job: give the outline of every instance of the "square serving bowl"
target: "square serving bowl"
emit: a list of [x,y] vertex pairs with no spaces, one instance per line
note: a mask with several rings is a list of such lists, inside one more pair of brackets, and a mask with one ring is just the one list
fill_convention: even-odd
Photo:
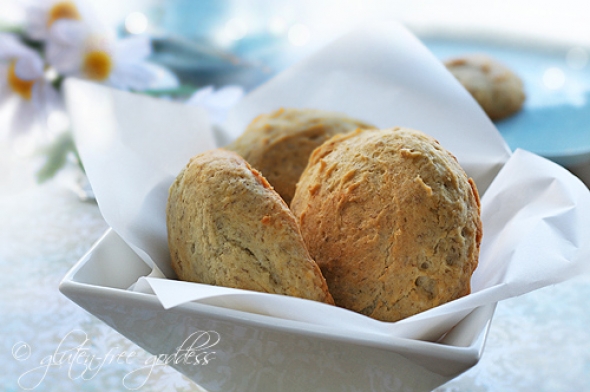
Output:
[[[166,362],[208,391],[429,391],[476,365],[481,356],[497,300],[537,287],[526,267],[532,246],[516,249],[516,241],[503,241],[503,231],[518,239],[541,238],[526,219],[512,221],[512,216],[556,216],[558,225],[563,209],[554,203],[553,192],[543,192],[550,202],[528,212],[528,197],[538,199],[538,184],[554,184],[553,179],[534,174],[525,187],[521,179],[530,167],[545,167],[527,154],[511,154],[498,132],[473,99],[430,52],[402,26],[388,24],[354,31],[245,96],[229,115],[224,128],[227,138],[236,137],[255,116],[282,107],[308,107],[343,112],[385,128],[402,123],[432,135],[455,154],[484,196],[482,200],[482,221],[486,215],[487,248],[482,250],[478,275],[471,280],[476,292],[458,305],[409,324],[385,325],[406,328],[404,335],[389,328],[364,329],[345,321],[344,311],[331,319],[325,311],[312,311],[300,318],[304,305],[295,310],[293,301],[280,301],[280,311],[261,314],[266,303],[256,300],[256,308],[191,301],[166,309],[155,294],[137,288],[155,265],[167,276],[171,278],[164,212],[169,186],[190,157],[198,152],[224,144],[216,141],[206,116],[193,108],[73,80],[65,82],[66,99],[76,143],[105,221],[112,227],[66,275],[59,288],[63,294],[150,353],[171,360]],[[176,296],[185,282],[172,282],[167,293]],[[504,197],[518,187],[521,197],[512,203]],[[494,183],[487,209],[483,208],[493,179]],[[509,268],[512,261],[520,263],[520,268]],[[562,197],[560,186],[550,186]],[[555,271],[549,259],[547,271]],[[508,166],[508,174],[497,175]],[[437,336],[433,342],[425,335]],[[540,262],[535,253],[535,268]],[[501,204],[503,213],[495,213]],[[565,229],[568,235],[578,231]],[[545,241],[550,248],[556,242]]]
[[[497,301],[563,281],[588,270],[589,244],[590,198],[587,187],[560,166],[523,150],[512,152],[474,99],[420,41],[398,24],[387,24],[355,30],[246,95],[231,111],[223,128],[228,140],[238,135],[255,116],[282,107],[316,108],[346,113],[385,129],[399,123],[432,135],[454,155],[480,190],[484,232],[478,267],[471,279],[472,294],[396,323],[385,323],[376,328],[365,328],[364,315],[356,326],[345,310],[330,307],[318,308],[304,300],[275,296],[269,301],[258,299],[232,306],[223,298],[211,303],[193,296],[196,284],[155,279],[146,281],[159,296],[141,289],[154,265],[172,280],[167,241],[165,207],[170,185],[192,155],[220,145],[204,112],[186,106],[69,79],[64,85],[76,144],[105,221],[112,227],[64,277],[59,289],[73,301],[140,346],[210,391],[424,391],[436,388],[475,365],[481,357]],[[185,301],[170,308],[166,296]],[[210,287],[198,287],[199,295],[217,290]],[[164,295],[155,286],[167,286]]]
[[495,304],[475,309],[440,340],[435,342],[378,336],[360,333],[337,333],[319,326],[192,302],[165,310],[155,295],[128,290],[140,277],[150,274],[151,270],[113,230],[109,229],[67,274],[60,285],[60,292],[153,355],[172,354],[184,345],[189,337],[204,331],[219,338],[206,351],[212,354],[207,361],[183,360],[170,361],[170,365],[202,387],[212,392],[233,391],[427,391],[439,386],[475,365],[481,357],[494,310]]

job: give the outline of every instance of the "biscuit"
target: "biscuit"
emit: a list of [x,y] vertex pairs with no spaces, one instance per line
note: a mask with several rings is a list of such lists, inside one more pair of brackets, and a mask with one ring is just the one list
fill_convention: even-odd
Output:
[[492,120],[499,120],[507,117],[519,111],[525,99],[525,94],[522,81],[517,75],[504,65],[485,55],[475,54],[445,61],[445,66],[469,92]]
[[296,189],[291,208],[299,221],[302,233],[311,255],[321,268],[336,305],[385,321],[396,321],[470,293],[470,278],[477,265],[482,232],[479,197],[474,183],[464,172],[453,155],[441,147],[437,141],[421,132],[404,128],[381,130],[359,130],[347,135],[333,137],[314,151]]
[[313,150],[335,134],[350,132],[358,128],[374,128],[373,126],[338,113],[308,109],[280,109],[268,114],[264,114],[257,117],[251,122],[241,136],[225,148],[237,153],[246,159],[250,165],[260,171],[284,200],[289,204],[295,191],[295,186]]
[[334,304],[320,270],[306,249],[296,220],[286,204],[263,177],[242,158],[233,152],[217,149],[194,156],[171,185],[167,207],[168,238],[172,266],[179,279],[183,280],[269,293],[287,295]]

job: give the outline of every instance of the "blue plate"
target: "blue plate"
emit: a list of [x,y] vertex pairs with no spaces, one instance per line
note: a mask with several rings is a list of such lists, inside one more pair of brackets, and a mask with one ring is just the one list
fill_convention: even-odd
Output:
[[469,53],[485,53],[500,61],[512,69],[523,80],[527,97],[523,109],[512,117],[496,122],[497,127],[511,149],[521,148],[545,157],[565,166],[576,165],[590,161],[590,64],[587,56],[589,52],[579,48],[572,51],[572,47],[544,47],[537,45],[519,45],[507,43],[482,42],[440,38],[423,38],[423,42],[438,57],[442,60]]

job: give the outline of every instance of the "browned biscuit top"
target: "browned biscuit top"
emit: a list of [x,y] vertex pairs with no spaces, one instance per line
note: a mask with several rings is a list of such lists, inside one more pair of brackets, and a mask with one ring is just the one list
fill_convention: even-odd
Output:
[[295,191],[295,185],[307,164],[309,156],[315,148],[334,135],[341,133],[347,133],[359,128],[375,128],[361,121],[353,119],[339,113],[310,109],[290,109],[278,109],[271,113],[258,116],[249,125],[242,135],[226,148],[239,154],[264,175],[283,199],[289,204]]
[[168,239],[173,268],[181,280],[294,296],[329,303],[333,303],[320,270],[307,251],[295,218],[284,202],[263,177],[238,155],[218,148],[193,157],[171,186],[167,208]]
[[482,229],[479,213],[479,198],[474,183],[467,176],[454,157],[435,140],[420,132],[403,128],[396,129],[359,131],[343,136],[335,136],[314,151],[296,189],[291,207],[299,221],[302,233],[311,255],[321,268],[336,304],[383,321],[396,321],[470,293],[470,278],[477,265]]

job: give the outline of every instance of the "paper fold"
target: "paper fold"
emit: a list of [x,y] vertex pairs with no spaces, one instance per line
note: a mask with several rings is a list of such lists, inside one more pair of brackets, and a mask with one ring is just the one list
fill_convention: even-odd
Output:
[[[301,299],[149,277],[137,283],[153,290],[165,307],[172,307],[190,301],[335,328],[415,339],[437,339],[475,308],[559,282],[590,270],[590,227],[590,195],[587,188],[570,173],[550,161],[520,150],[511,155],[498,132],[473,99],[420,42],[400,25],[393,23],[359,29],[349,34],[249,94],[233,110],[223,131],[226,137],[236,137],[255,116],[282,107],[315,108],[338,111],[381,127],[404,126],[421,130],[435,137],[454,154],[483,194],[482,200],[483,240],[479,265],[472,279],[472,294],[396,323],[381,322],[343,309]],[[73,80],[66,83],[66,96],[78,148],[105,220],[146,262],[161,269],[165,276],[172,277],[166,238],[165,207],[169,185],[191,156],[214,147],[213,133],[205,113],[191,107],[159,101]]]
[[207,113],[203,109],[115,90],[79,80],[67,79],[64,86],[66,102],[74,133],[74,139],[101,212],[109,226],[123,238],[138,255],[151,266],[157,265],[167,276],[175,276],[170,266],[165,223],[165,206],[170,185],[180,171],[194,154],[216,147]]

